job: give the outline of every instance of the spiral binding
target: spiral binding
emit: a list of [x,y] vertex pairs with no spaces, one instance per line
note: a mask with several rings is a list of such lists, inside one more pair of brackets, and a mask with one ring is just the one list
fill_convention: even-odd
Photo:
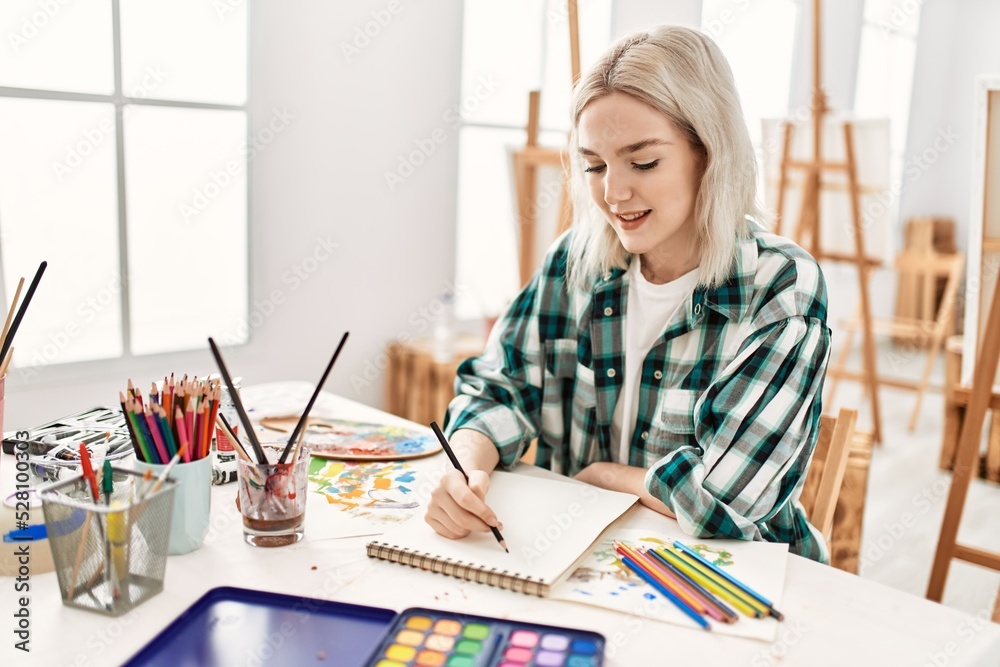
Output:
[[503,589],[540,597],[544,597],[549,593],[550,585],[527,576],[503,570],[457,561],[426,552],[413,551],[383,542],[369,542],[366,548],[368,556],[462,579]]

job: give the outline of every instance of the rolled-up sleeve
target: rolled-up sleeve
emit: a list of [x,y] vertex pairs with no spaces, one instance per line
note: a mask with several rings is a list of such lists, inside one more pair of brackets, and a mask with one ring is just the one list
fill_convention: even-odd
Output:
[[795,498],[795,492],[800,488],[815,443],[821,409],[821,395],[830,346],[830,331],[822,319],[797,315],[766,325],[749,336],[733,359],[698,400],[694,407],[695,442],[675,449],[649,467],[645,479],[646,489],[673,510],[683,530],[693,536],[761,540],[761,528]]
[[459,429],[471,429],[481,432],[491,439],[498,448],[502,466],[509,468],[516,464],[539,429],[542,375],[542,352],[538,334],[537,311],[538,293],[541,280],[539,273],[516,298],[497,322],[488,340],[483,354],[462,362],[458,368],[455,386],[456,396],[449,404],[445,430],[448,435]]

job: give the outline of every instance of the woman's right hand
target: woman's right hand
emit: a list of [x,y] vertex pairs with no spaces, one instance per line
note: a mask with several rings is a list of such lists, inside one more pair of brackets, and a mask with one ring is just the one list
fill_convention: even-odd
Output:
[[444,457],[444,453],[439,454],[446,471],[431,495],[424,520],[439,534],[452,539],[463,538],[471,532],[488,532],[492,526],[501,529],[500,521],[485,502],[490,483],[490,473],[499,461],[499,454],[493,442],[482,433],[468,429],[461,429],[452,434],[449,443],[469,477],[468,483],[460,471],[454,468]]
[[481,470],[470,470],[468,484],[460,471],[452,469],[446,472],[431,495],[425,519],[438,533],[451,539],[463,538],[472,532],[489,532],[492,526],[502,530],[502,526],[494,513],[484,502],[489,486],[489,473]]

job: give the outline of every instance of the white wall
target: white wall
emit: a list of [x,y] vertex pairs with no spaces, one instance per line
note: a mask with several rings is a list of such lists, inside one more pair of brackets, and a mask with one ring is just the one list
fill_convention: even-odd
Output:
[[[455,186],[457,171],[457,138],[441,115],[458,101],[463,1],[361,0],[330,2],[323,0],[270,0],[252,3],[252,129],[264,128],[277,108],[296,116],[252,163],[251,313],[271,311],[253,331],[250,345],[225,351],[227,365],[248,384],[283,379],[317,381],[344,329],[352,335],[326,386],[330,390],[367,403],[381,404],[384,376],[377,369],[385,342],[405,332],[417,333],[428,322],[421,312],[443,289],[454,273]],[[129,376],[142,386],[168,372],[204,374],[216,370],[207,349],[200,352],[52,369],[25,382],[11,375],[7,389],[5,430],[30,427],[96,404],[115,404]],[[397,169],[400,154],[408,154],[441,127],[434,153],[391,193],[383,173]],[[367,27],[377,35],[348,61],[341,49]],[[326,261],[315,261],[329,242],[339,245]],[[372,11],[389,22],[382,28],[373,23]],[[294,276],[296,266],[308,279]]]
[[701,0],[616,0],[612,20],[612,37],[620,36],[630,32],[647,29],[660,24],[673,24],[699,27],[701,23],[702,4]]
[[979,74],[1000,74],[1000,41],[997,37],[997,28],[1000,24],[1000,4],[994,0],[925,0],[922,6],[922,16],[906,154],[908,167],[903,176],[905,188],[900,201],[901,220],[920,215],[952,216],[956,221],[958,246],[965,249],[972,187],[971,183],[974,133],[974,81]]

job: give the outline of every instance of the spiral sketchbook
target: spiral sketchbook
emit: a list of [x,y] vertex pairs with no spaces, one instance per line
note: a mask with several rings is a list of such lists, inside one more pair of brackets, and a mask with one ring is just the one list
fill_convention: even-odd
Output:
[[570,574],[575,563],[589,553],[589,548],[611,524],[635,503],[638,497],[571,481],[497,471],[493,473],[486,501],[503,523],[503,536],[511,553],[504,552],[491,533],[474,533],[460,540],[452,540],[436,533],[421,514],[392,529],[367,545],[368,556],[506,589],[544,597],[559,579]]

